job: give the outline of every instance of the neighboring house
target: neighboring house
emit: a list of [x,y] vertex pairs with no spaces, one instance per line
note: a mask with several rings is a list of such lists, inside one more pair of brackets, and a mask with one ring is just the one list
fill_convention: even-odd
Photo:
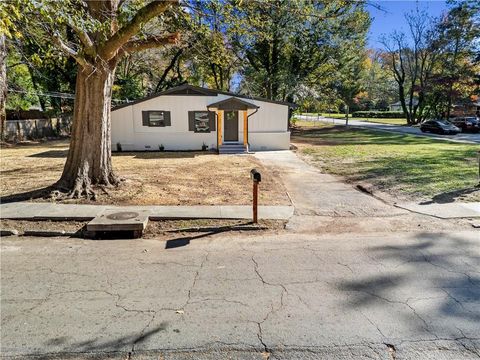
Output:
[[452,110],[450,115],[453,117],[470,116],[480,116],[480,101],[475,101],[477,102],[472,102],[457,104],[452,105]]
[[[403,112],[402,106],[400,101],[397,102],[389,105],[389,111]],[[418,105],[418,101],[417,99],[413,99],[412,102],[414,106]],[[407,108],[408,106],[408,100],[407,102]]]
[[112,109],[112,149],[126,151],[158,151],[161,146],[166,150],[200,150],[204,144],[210,149],[216,149],[223,153],[255,150],[275,150],[290,149],[290,133],[288,127],[289,110],[295,106],[289,103],[249,97],[218,90],[209,89],[188,85],[182,85],[134,102],[118,106]]

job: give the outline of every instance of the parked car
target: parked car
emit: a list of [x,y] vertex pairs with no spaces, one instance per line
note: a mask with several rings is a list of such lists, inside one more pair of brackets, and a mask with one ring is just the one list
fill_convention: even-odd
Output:
[[462,130],[451,123],[445,120],[429,120],[424,122],[420,125],[420,130],[423,132],[429,132],[441,134],[449,134],[453,135],[458,134]]
[[480,131],[480,121],[475,117],[458,117],[451,120],[451,122],[456,126],[461,129],[462,132],[474,132],[476,133]]

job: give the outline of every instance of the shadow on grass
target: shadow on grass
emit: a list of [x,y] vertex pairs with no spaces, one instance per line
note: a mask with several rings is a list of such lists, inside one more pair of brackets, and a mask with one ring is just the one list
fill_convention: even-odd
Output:
[[[463,144],[445,143],[420,137],[389,133],[377,133],[370,131],[348,129],[336,127],[324,129],[308,129],[294,139],[293,142],[308,144],[314,146],[304,148],[302,152],[313,156],[326,171],[339,175],[345,176],[352,181],[366,181],[381,189],[398,189],[407,193],[433,196],[432,202],[443,203],[452,202],[458,197],[476,192],[478,166],[476,160],[476,149],[473,145]],[[387,145],[397,145],[391,148]]]
[[[216,155],[216,152],[210,151],[166,151],[162,152],[158,151],[140,151],[138,152],[112,152],[112,156],[117,157],[132,157],[140,159],[157,159],[180,158],[193,158],[198,156],[209,155]],[[28,157],[37,158],[66,158],[68,154],[68,148],[63,150],[50,150],[28,155]]]
[[458,190],[441,193],[433,196],[431,200],[419,203],[422,205],[426,205],[435,203],[442,204],[451,203],[460,198],[464,196],[472,194],[477,192],[480,193],[480,186],[478,185],[476,186]]
[[66,158],[68,154],[68,149],[64,149],[66,150],[50,150],[42,152],[29,155],[28,157],[39,158]]
[[8,203],[25,201],[44,198],[48,197],[52,191],[56,189],[53,185],[50,186],[25,192],[14,194],[8,195],[0,197],[0,203]]
[[[407,192],[433,196],[431,202],[442,203],[454,202],[458,197],[478,192],[480,188],[476,187],[477,181],[477,169],[474,163],[475,149],[459,149],[455,151],[447,150],[436,150],[432,153],[426,154],[412,154],[396,157],[383,156],[375,159],[363,160],[356,160],[353,168],[344,170],[351,173],[346,175],[355,181],[365,181],[384,189],[395,187],[402,188]],[[437,195],[432,195],[443,190],[445,191]]]
[[133,157],[139,159],[167,159],[194,158],[198,156],[211,155],[215,155],[218,153],[211,151],[141,151],[137,152],[112,152],[112,157],[123,157],[121,156]]

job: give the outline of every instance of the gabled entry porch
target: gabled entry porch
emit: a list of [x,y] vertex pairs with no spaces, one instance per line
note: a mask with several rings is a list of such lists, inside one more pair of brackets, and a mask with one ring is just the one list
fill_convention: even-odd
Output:
[[219,153],[235,153],[248,152],[248,135],[249,129],[248,122],[250,117],[258,111],[260,106],[232,97],[206,106],[209,111],[215,111],[217,124],[217,148]]

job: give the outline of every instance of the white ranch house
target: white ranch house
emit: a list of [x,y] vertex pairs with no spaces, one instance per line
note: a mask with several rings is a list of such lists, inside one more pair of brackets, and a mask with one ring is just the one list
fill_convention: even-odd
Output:
[[295,106],[289,103],[249,97],[218,90],[207,89],[188,85],[182,85],[140,100],[115,107],[112,111],[112,149],[124,151],[158,151],[162,145],[165,150],[199,150],[205,145],[222,153],[250,151],[275,150],[290,149],[290,133],[288,127],[289,111]]

